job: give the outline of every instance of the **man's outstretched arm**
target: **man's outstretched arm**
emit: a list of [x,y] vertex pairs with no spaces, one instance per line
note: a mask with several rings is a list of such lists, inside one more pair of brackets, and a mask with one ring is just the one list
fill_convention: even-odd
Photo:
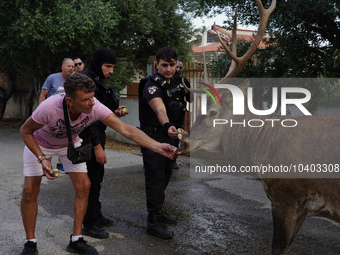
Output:
[[125,137],[137,143],[142,146],[173,160],[178,156],[175,152],[178,148],[169,144],[164,143],[160,143],[156,141],[148,136],[142,131],[132,126],[125,124],[112,114],[111,114],[106,118],[102,122],[106,125],[121,134]]

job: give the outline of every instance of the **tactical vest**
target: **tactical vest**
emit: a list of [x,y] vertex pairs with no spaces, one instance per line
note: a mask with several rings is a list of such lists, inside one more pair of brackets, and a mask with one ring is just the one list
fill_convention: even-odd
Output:
[[182,127],[184,121],[184,117],[186,110],[185,94],[184,87],[181,83],[177,84],[176,80],[172,79],[172,81],[170,85],[166,83],[164,79],[156,73],[154,75],[141,79],[138,90],[139,98],[140,99],[143,92],[144,87],[147,82],[151,79],[161,87],[165,92],[166,97],[165,98],[164,104],[166,108],[168,117],[170,122],[174,124],[177,127]]

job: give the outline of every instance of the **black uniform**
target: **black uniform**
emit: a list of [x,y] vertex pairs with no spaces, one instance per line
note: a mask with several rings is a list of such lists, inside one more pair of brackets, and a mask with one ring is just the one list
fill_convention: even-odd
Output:
[[[119,105],[119,97],[112,87],[108,86],[102,72],[101,67],[103,63],[108,63],[115,64],[116,61],[115,56],[112,51],[106,48],[101,48],[94,53],[90,66],[85,70],[82,73],[92,79],[95,83],[96,87],[94,96],[111,110],[113,111],[117,109]],[[91,184],[86,214],[84,218],[83,225],[86,227],[91,227],[98,224],[100,220],[104,218],[101,212],[101,203],[99,199],[100,195],[101,185],[104,175],[104,165],[98,163],[95,156],[94,149],[92,149],[92,158],[86,162],[88,174]],[[93,146],[97,145],[100,143],[103,149],[105,149],[106,135],[105,131],[107,127],[101,121],[97,121],[81,133],[80,136],[83,139],[90,137]]]
[[[172,79],[174,84],[174,85],[169,86],[168,92],[167,93],[168,97],[171,101],[166,104],[167,109],[167,113],[170,120],[171,119],[173,124],[175,124],[176,128],[181,128],[183,127],[184,119],[185,112],[187,111],[186,106],[186,102],[192,102],[192,98],[190,93],[185,93],[185,91],[184,87],[182,83],[182,77],[176,72]],[[190,88],[190,84],[186,78],[183,78],[184,82],[185,82],[186,86]]]
[[[139,114],[140,128],[149,136],[158,142],[174,144],[174,140],[169,137],[166,130],[164,130],[155,113],[150,106],[149,103],[153,98],[161,98],[167,110],[168,117],[170,122],[177,126],[181,126],[183,123],[183,119],[185,111],[185,104],[180,100],[184,99],[184,90],[182,94],[179,84],[176,84],[174,77],[171,80],[171,84],[166,84],[162,77],[157,72],[152,76],[141,80],[139,87]],[[165,197],[164,193],[170,180],[172,173],[172,165],[173,161],[163,156],[143,147],[142,146],[143,161],[144,165],[147,206],[148,213],[161,210],[164,203]]]

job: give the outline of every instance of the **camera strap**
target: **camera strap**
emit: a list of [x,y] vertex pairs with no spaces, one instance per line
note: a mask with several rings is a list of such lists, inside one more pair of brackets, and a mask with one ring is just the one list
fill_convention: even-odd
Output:
[[65,123],[66,128],[67,132],[68,139],[69,143],[73,145],[73,147],[74,147],[71,134],[69,119],[69,115],[67,109],[66,101],[65,98],[67,97],[64,97],[63,102],[63,108]]

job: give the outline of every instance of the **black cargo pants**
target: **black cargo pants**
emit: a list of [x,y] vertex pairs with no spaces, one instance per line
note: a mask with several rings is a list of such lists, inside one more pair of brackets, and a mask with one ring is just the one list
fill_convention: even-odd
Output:
[[[146,197],[147,207],[148,212],[157,211],[161,209],[164,203],[165,197],[165,191],[169,183],[170,179],[172,175],[172,167],[173,161],[168,158],[143,147],[142,147],[141,151],[143,155],[143,159],[145,180]],[[155,140],[161,143],[168,143],[173,144],[173,140],[168,137],[170,136],[164,135],[163,128],[147,127],[143,127],[142,130],[148,135]]]

